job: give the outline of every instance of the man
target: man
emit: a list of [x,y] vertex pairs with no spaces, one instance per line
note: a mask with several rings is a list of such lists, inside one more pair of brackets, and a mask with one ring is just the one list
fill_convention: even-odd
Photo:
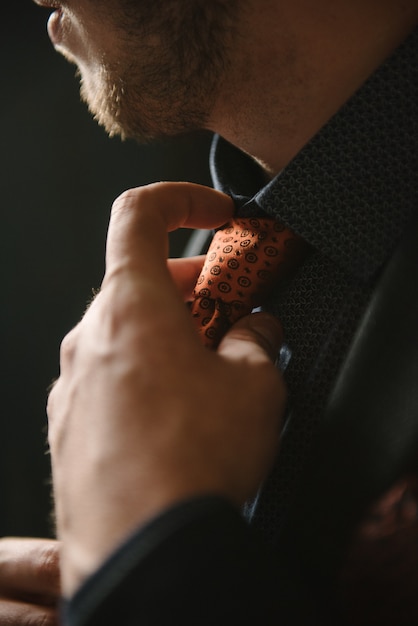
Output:
[[[413,81],[418,3],[411,0],[316,2],[169,0],[162,2],[126,0],[74,0],[38,2],[55,9],[48,26],[53,45],[80,69],[83,98],[107,131],[144,140],[197,128],[209,128],[231,143],[217,140],[213,155],[215,183],[228,194],[188,184],[164,184],[128,191],[115,202],[109,229],[105,276],[101,291],[78,326],[65,338],[61,353],[61,375],[50,397],[48,410],[58,535],[61,541],[60,574],[67,624],[145,624],[344,623],[416,623],[416,607],[407,592],[392,614],[361,598],[356,583],[363,570],[356,567],[356,544],[350,554],[344,594],[332,550],[324,551],[324,562],[305,559],[306,537],[314,524],[303,522],[309,497],[298,501],[299,486],[310,481],[302,473],[339,369],[380,272],[404,231],[417,200],[413,176],[416,157]],[[183,301],[189,298],[203,261],[195,258],[166,263],[166,232],[178,227],[219,228],[232,216],[236,207],[251,214],[267,213],[287,223],[312,245],[312,254],[282,294],[273,294],[269,309],[282,320],[286,342],[280,356],[289,392],[286,427],[276,465],[273,470],[287,397],[281,375],[273,365],[283,335],[275,318],[265,313],[244,318],[228,332],[215,353],[201,346]],[[3,540],[1,577],[3,624],[44,623],[55,615],[51,606],[58,594],[56,543]],[[387,600],[377,567],[370,574],[380,600]],[[402,502],[397,509],[409,522],[416,514]],[[245,506],[254,529],[242,521],[238,508]],[[378,540],[373,559],[383,551]]]

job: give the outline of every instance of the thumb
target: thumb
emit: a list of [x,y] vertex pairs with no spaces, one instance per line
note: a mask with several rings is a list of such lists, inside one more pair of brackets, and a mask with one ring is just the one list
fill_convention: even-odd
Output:
[[261,312],[252,314],[241,319],[231,328],[222,340],[218,348],[217,352],[222,355],[237,359],[249,359],[252,361],[263,361],[270,360],[275,362],[283,340],[283,333],[281,325],[278,319],[269,314]]

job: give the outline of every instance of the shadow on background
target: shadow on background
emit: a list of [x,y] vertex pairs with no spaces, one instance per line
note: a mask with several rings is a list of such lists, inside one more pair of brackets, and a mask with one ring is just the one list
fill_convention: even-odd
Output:
[[[27,0],[11,7],[0,25],[1,33],[2,96],[0,101],[2,122],[0,186],[2,235],[1,254],[1,394],[2,400],[0,454],[0,534],[48,536],[53,532],[49,519],[50,504],[49,463],[45,443],[45,408],[47,387],[58,373],[58,352],[61,339],[79,319],[94,288],[100,284],[103,271],[103,253],[110,206],[114,198],[125,189],[157,180],[187,180],[210,184],[207,161],[210,137],[205,134],[177,139],[163,145],[140,147],[133,143],[110,140],[91,118],[79,99],[78,87],[73,68],[54,52],[46,34],[47,13]],[[172,255],[179,255],[187,234],[182,230],[172,240]]]

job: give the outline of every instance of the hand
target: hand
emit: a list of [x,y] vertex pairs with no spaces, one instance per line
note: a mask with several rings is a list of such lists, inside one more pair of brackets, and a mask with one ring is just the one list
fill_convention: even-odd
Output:
[[164,183],[127,191],[114,204],[108,234],[105,276],[101,290],[77,327],[64,339],[61,351],[61,374],[49,398],[49,430],[58,532],[63,541],[62,576],[64,593],[70,596],[130,532],[177,501],[202,493],[221,494],[239,506],[254,493],[268,471],[277,449],[285,395],[282,379],[272,363],[279,347],[281,331],[276,320],[264,314],[245,318],[229,332],[215,354],[202,346],[183,301],[190,293],[202,263],[201,258],[167,263],[167,231],[180,227],[213,228],[221,225],[233,214],[233,202],[226,196],[209,188],[183,183]]
[[0,624],[11,626],[53,626],[58,624],[57,603],[60,596],[59,557],[60,544],[54,540],[14,538],[2,538],[0,542]]

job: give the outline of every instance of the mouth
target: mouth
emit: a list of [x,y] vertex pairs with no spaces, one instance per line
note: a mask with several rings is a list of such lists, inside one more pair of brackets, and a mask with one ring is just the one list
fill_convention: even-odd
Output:
[[59,45],[62,34],[62,20],[65,0],[33,0],[35,4],[43,8],[49,9],[51,13],[48,20],[48,33],[52,43],[55,46]]
[[71,62],[75,63],[74,57],[69,50],[74,44],[73,38],[67,36],[72,30],[72,18],[69,7],[72,0],[32,0],[39,6],[50,10],[50,14],[47,23],[47,31],[51,42],[56,50],[62,54]]

